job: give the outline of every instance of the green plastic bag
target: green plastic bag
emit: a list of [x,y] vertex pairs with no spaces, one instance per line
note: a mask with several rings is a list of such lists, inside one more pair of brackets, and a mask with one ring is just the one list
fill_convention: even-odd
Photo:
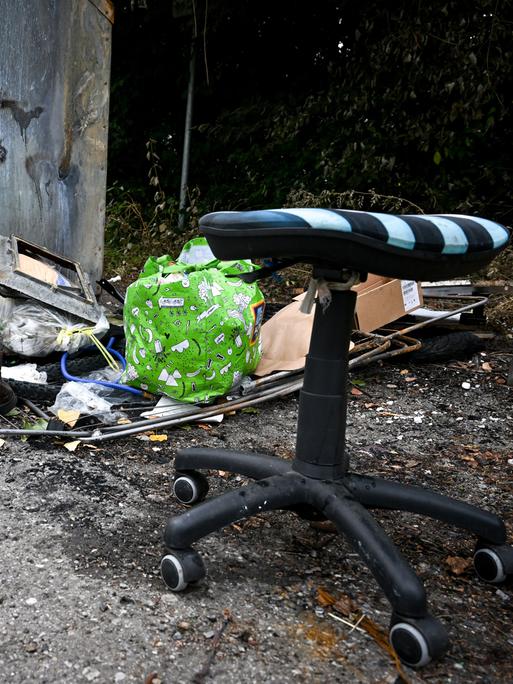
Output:
[[261,356],[260,331],[265,305],[263,295],[256,283],[249,284],[236,277],[226,276],[252,271],[257,267],[247,260],[224,262],[215,259],[205,238],[196,238],[185,245],[176,263],[171,262],[169,255],[148,259],[139,278],[128,287],[124,306],[124,319],[127,367],[121,381],[155,394],[163,394],[185,402],[207,402],[225,394],[238,385],[243,377],[254,371]]

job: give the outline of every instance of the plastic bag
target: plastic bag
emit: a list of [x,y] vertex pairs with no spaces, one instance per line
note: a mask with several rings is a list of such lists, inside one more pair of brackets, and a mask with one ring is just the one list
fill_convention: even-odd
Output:
[[0,332],[1,334],[6,323],[10,318],[15,304],[15,300],[8,297],[4,297],[0,296]]
[[222,262],[214,257],[204,238],[196,238],[185,245],[176,263],[172,262],[169,256],[148,259],[138,280],[128,287],[124,307],[127,367],[123,377],[125,383],[156,394],[163,394],[182,401],[197,403],[205,402],[225,394],[256,368],[261,354],[259,333],[264,311],[264,297],[256,283],[246,283],[233,275],[253,271],[256,266],[245,260]]
[[6,380],[13,380],[33,383],[38,384],[46,384],[47,380],[47,372],[37,370],[37,364],[33,363],[25,363],[12,366],[3,366],[1,372],[1,377]]
[[[74,317],[68,316],[55,309],[50,309],[33,302],[22,301],[15,304],[11,311],[9,319],[4,322],[2,333],[2,340],[4,348],[12,353],[27,357],[38,357],[45,356],[54,351],[68,352],[72,353],[84,346],[91,343],[90,336],[84,333],[91,330],[92,326]],[[109,324],[103,312],[101,317],[92,330],[94,335],[101,336],[108,330]]]
[[96,416],[101,419],[103,423],[113,424],[126,415],[121,412],[112,410],[112,403],[100,395],[101,387],[90,383],[68,382],[64,383],[55,400],[55,403],[48,409],[57,416],[60,410],[69,411],[78,411],[81,415]]

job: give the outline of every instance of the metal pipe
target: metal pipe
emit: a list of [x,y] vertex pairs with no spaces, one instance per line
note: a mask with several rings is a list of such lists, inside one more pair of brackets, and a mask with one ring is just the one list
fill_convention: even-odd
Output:
[[45,420],[50,421],[51,417],[31,401],[25,398],[20,398],[20,401],[32,411],[36,415],[44,419]]
[[188,177],[189,170],[190,148],[191,129],[194,92],[194,86],[196,51],[196,41],[194,37],[191,44],[191,52],[189,68],[189,81],[188,85],[186,109],[182,163],[179,206],[178,225],[179,230],[183,231],[185,224],[185,212],[187,201]]

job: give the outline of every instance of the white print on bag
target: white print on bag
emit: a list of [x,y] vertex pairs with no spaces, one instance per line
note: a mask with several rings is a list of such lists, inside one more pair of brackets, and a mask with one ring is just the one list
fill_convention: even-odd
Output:
[[184,298],[179,298],[161,297],[159,300],[159,308],[169,308],[184,307]]
[[210,285],[205,278],[199,283],[198,288],[198,294],[202,301],[207,302],[209,294],[210,289]]
[[215,283],[210,284],[205,278],[198,284],[198,295],[204,302],[208,302],[209,296],[219,296],[223,291],[219,284]]
[[253,326],[251,322],[246,323],[243,315],[240,311],[236,310],[230,310],[227,317],[236,319],[241,322],[247,336],[250,336],[252,332]]
[[126,371],[126,377],[130,380],[135,380],[138,376],[137,370],[130,364],[128,364],[125,373]]
[[244,317],[240,311],[236,310],[229,310],[227,315],[231,318],[234,318],[238,320],[245,326],[245,321]]
[[142,339],[145,340],[145,333],[147,336],[147,340],[148,344],[152,342],[153,340],[153,332],[150,328],[146,328],[140,327],[139,329],[139,333]]
[[183,274],[181,273],[172,273],[167,275],[159,277],[159,282],[158,284],[170,283],[174,283],[178,282],[182,280]]
[[157,353],[161,353],[163,349],[162,344],[160,340],[155,340],[154,346],[155,348],[155,352]]
[[163,369],[158,378],[159,381],[163,381],[166,385],[171,386],[177,386],[178,384],[175,379],[180,379],[182,376],[178,370],[173,371],[170,375],[166,369]]
[[227,364],[227,365],[220,369],[220,374],[223,375],[227,373],[231,366],[232,365],[231,362]]
[[224,341],[225,337],[224,333],[219,334],[214,340],[216,344],[219,344]]
[[242,340],[240,336],[238,335],[235,339],[235,344],[239,349],[242,345]]
[[238,309],[241,313],[247,308],[251,300],[250,296],[239,293],[234,295],[233,299]]
[[208,317],[213,314],[216,310],[220,308],[220,304],[215,304],[205,311],[200,314],[197,318],[198,322]]
[[181,342],[171,347],[171,351],[175,351],[181,353],[188,349],[190,345],[189,341],[186,339]]

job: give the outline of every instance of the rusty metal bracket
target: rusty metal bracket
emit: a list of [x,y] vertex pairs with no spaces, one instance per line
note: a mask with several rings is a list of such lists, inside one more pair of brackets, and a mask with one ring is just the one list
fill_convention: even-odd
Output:
[[[97,302],[87,275],[82,270],[80,264],[13,235],[10,237],[0,236],[0,294],[7,297],[20,298],[28,298],[95,324],[96,324],[103,313]],[[71,276],[73,281],[70,287],[61,285],[50,284],[21,269],[20,260],[20,255],[26,255],[43,263],[65,269]]]

